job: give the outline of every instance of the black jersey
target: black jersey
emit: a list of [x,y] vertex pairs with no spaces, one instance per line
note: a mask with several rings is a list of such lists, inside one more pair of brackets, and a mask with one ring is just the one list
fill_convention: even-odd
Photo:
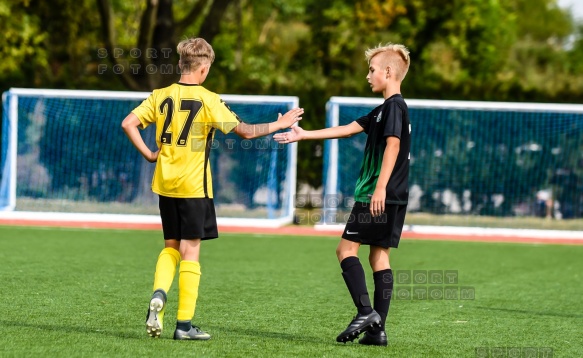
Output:
[[368,136],[366,143],[362,165],[355,189],[355,202],[370,202],[373,193],[380,173],[383,157],[386,146],[386,137],[393,136],[400,138],[400,148],[395,165],[386,188],[386,204],[408,204],[408,181],[411,137],[410,139],[411,128],[407,106],[401,94],[395,94],[389,98],[381,105],[372,110],[369,114],[356,120],[357,123],[363,127]]

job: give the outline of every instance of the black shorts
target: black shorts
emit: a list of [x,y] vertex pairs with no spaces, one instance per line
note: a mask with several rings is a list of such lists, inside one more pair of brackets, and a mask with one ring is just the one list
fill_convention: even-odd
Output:
[[213,199],[207,198],[175,198],[159,195],[159,206],[164,236],[164,240],[171,239],[181,240],[184,239],[200,239],[204,240],[217,238],[218,234],[215,209]]
[[367,245],[379,246],[385,248],[397,248],[400,240],[405,218],[407,205],[385,204],[385,210],[381,216],[373,218],[370,212],[370,203],[355,202],[344,231],[342,237],[347,240]]

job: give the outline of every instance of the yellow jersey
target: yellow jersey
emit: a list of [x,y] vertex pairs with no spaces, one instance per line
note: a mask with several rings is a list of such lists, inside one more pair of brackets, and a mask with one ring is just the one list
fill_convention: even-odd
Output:
[[211,171],[209,157],[215,130],[219,128],[224,134],[228,133],[239,124],[240,120],[221,99],[218,94],[210,91],[199,85],[177,83],[168,87],[156,90],[136,108],[132,111],[139,119],[143,129],[153,123],[156,123],[156,142],[160,152],[157,160],[152,182],[152,191],[160,195],[179,198],[213,198]]

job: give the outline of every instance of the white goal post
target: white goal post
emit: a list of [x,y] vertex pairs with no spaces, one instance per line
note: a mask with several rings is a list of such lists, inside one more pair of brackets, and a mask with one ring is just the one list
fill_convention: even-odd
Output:
[[[66,220],[133,222],[160,222],[151,199],[139,193],[145,193],[143,181],[149,183],[151,176],[144,181],[143,174],[153,172],[151,168],[146,171],[137,167],[145,165],[137,160],[133,162],[116,158],[136,154],[125,147],[128,142],[119,126],[125,115],[151,93],[141,92],[12,88],[2,95],[3,106],[2,139],[0,157],[0,216],[21,217],[51,216]],[[226,136],[218,132],[223,141],[214,147],[210,157],[220,156],[213,165],[213,182],[224,190],[214,190],[219,225],[233,226],[277,227],[293,222],[296,183],[297,143],[282,146],[269,138],[258,141],[228,139],[229,148],[224,144]],[[276,120],[278,114],[299,106],[298,96],[220,95],[243,120],[258,123]],[[99,117],[97,109],[105,111],[100,120],[114,122],[111,129],[99,135],[91,126],[81,130],[90,133],[92,141],[79,142],[88,147],[79,149],[74,155],[69,148],[59,148],[54,142],[63,140],[62,147],[67,145],[67,141],[78,140],[76,133],[71,134],[69,128],[94,121]],[[92,148],[105,149],[106,143],[98,144],[104,137],[122,136],[125,142],[116,137],[116,144],[107,154],[109,163],[97,163],[99,158],[92,157],[83,162],[82,156],[92,152]],[[103,191],[108,180],[122,189],[105,195]],[[47,129],[59,120],[66,121],[60,127]],[[240,200],[241,189],[245,184],[245,197]],[[135,195],[122,192],[129,187]],[[50,143],[43,142],[43,137],[50,137]],[[123,108],[115,107],[124,102]],[[78,169],[78,175],[71,172]],[[233,150],[231,143],[236,143]],[[251,118],[259,118],[256,122]]]
[[[452,187],[459,187],[456,200],[462,203],[455,208],[451,206],[443,209],[448,213],[477,214],[476,199],[464,207],[460,192],[477,193],[486,196],[477,190],[494,184],[498,178],[477,174],[479,168],[489,165],[495,153],[490,156],[488,150],[499,148],[505,156],[503,164],[509,164],[504,173],[514,176],[497,187],[487,188],[496,198],[487,197],[493,207],[505,198],[507,204],[512,200],[514,215],[533,215],[518,210],[527,210],[518,206],[528,204],[526,191],[514,195],[511,183],[532,182],[536,191],[553,179],[546,178],[545,170],[573,169],[574,158],[559,158],[583,142],[583,105],[575,104],[499,102],[406,99],[412,124],[412,131],[410,187],[416,183],[431,200],[439,201],[443,198],[431,199],[431,195],[441,195]],[[342,140],[340,147],[338,138],[326,141],[324,151],[324,193],[321,225],[342,224],[350,207],[366,137],[362,135]],[[383,102],[383,98],[343,97],[331,97],[327,104],[327,127],[345,125],[368,113]],[[526,165],[520,165],[517,151],[524,157],[530,153],[532,159],[536,153],[546,152],[547,162],[541,163],[538,171],[525,169]],[[455,150],[461,148],[465,151],[463,159],[470,163],[463,168]],[[436,185],[431,185],[437,179],[441,180],[441,192],[437,192]],[[581,204],[576,202],[577,207],[573,215],[581,215]],[[454,127],[466,137],[454,136],[452,131]],[[471,179],[464,182],[456,181],[461,175]],[[448,155],[449,161],[441,160]],[[457,143],[458,147],[453,147],[452,142]],[[440,172],[430,172],[439,168]]]

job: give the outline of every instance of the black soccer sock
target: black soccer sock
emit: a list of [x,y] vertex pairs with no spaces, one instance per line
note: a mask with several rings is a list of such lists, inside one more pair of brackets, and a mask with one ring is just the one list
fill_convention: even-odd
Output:
[[367,289],[364,271],[358,257],[352,256],[344,259],[340,264],[343,271],[342,275],[345,281],[347,287],[352,297],[354,303],[360,314],[368,314],[372,312],[372,309],[369,296]]
[[387,269],[379,271],[373,273],[374,283],[375,287],[374,296],[374,308],[377,313],[381,316],[382,322],[381,321],[382,326],[381,329],[384,330],[385,328],[385,323],[388,313],[393,290],[393,274],[391,269]]
[[192,325],[191,321],[177,321],[176,328],[181,330],[184,331],[188,331],[191,329]]

